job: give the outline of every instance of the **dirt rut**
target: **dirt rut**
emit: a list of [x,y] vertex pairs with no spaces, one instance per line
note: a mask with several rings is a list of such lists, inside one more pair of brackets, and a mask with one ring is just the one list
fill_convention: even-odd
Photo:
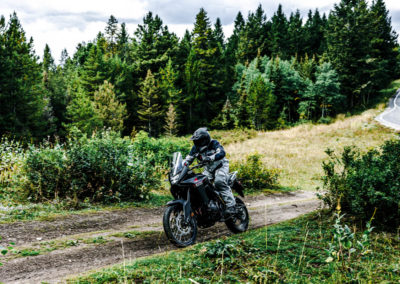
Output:
[[[176,249],[167,240],[162,230],[161,220],[163,208],[154,209],[130,209],[98,213],[86,215],[73,215],[50,221],[43,222],[37,221],[0,225],[0,234],[3,238],[2,242],[15,242],[16,246],[35,247],[38,238],[42,240],[57,241],[69,239],[73,240],[83,236],[87,237],[102,236],[106,237],[107,242],[102,244],[83,244],[75,247],[61,248],[45,254],[33,256],[10,259],[0,257],[0,262],[5,263],[0,268],[0,282],[9,283],[37,283],[41,281],[56,283],[70,275],[78,274],[93,269],[141,257]],[[301,215],[315,210],[322,205],[313,192],[295,192],[263,196],[249,197],[245,199],[251,217],[250,228],[252,229],[294,218]],[[198,236],[198,243],[231,234],[223,224],[219,224],[211,228],[200,230]],[[131,239],[120,234],[116,236],[118,232],[122,233],[133,230],[147,233]]]

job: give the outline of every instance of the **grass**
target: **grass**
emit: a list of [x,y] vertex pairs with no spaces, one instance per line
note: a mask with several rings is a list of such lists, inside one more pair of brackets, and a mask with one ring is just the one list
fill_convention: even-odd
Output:
[[[121,239],[136,240],[157,236],[161,232],[152,230],[142,231],[132,230],[134,231],[130,231],[114,233],[110,231],[101,231],[81,234],[64,238],[56,239],[34,243],[28,247],[22,247],[12,246],[7,248],[6,258],[2,259],[8,261],[12,259],[30,256],[43,255],[58,250],[62,250],[73,247],[78,247],[84,245],[88,246],[93,246],[118,241]],[[90,235],[97,234],[97,236],[92,236]]]
[[339,151],[345,146],[350,145],[354,145],[359,147],[364,150],[367,150],[382,144],[385,140],[395,138],[395,133],[391,130],[382,126],[373,119],[384,109],[384,104],[374,109],[366,111],[359,115],[346,118],[340,115],[334,123],[328,125],[322,124],[317,125],[309,124],[305,124],[294,127],[290,129],[265,132],[260,132],[257,137],[240,143],[229,144],[225,149],[233,162],[243,160],[249,153],[256,152],[263,156],[263,163],[269,168],[278,168],[281,172],[279,183],[284,188],[294,188],[308,190],[312,190],[321,185],[320,177],[322,174],[321,162],[328,158],[324,151],[329,148]]
[[173,198],[165,192],[161,193],[159,192],[150,194],[150,198],[144,201],[128,202],[124,202],[106,205],[102,204],[96,204],[84,203],[80,204],[81,208],[78,209],[72,208],[70,204],[61,202],[54,202],[33,204],[33,203],[27,205],[15,204],[15,207],[9,210],[3,209],[0,208],[0,223],[10,223],[18,221],[27,221],[32,220],[49,221],[73,214],[89,214],[107,210],[117,210],[136,207],[137,208],[155,208],[164,205]]
[[[372,233],[370,240],[369,252],[364,254],[353,252],[349,260],[348,255],[339,260],[328,260],[328,251],[333,235],[332,231],[335,220],[321,211],[276,225],[206,243],[196,245],[187,249],[175,251],[141,259],[128,263],[101,270],[79,278],[69,280],[68,283],[119,283],[123,282],[160,283],[306,283],[318,283],[322,281],[330,283],[375,283],[385,281],[392,283],[400,281],[400,242],[399,235],[386,233]],[[348,224],[356,234],[353,246],[360,239],[362,232],[347,219]]]

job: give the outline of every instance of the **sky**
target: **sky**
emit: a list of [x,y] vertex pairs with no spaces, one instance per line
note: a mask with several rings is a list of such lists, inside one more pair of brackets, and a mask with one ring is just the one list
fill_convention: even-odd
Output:
[[[181,38],[186,30],[192,30],[196,15],[201,7],[205,9],[212,23],[219,17],[223,26],[224,32],[226,37],[230,36],[233,30],[233,21],[240,10],[246,19],[249,11],[255,11],[260,3],[269,19],[273,15],[280,2],[287,16],[298,8],[305,19],[309,9],[328,13],[339,0],[304,0],[300,1],[292,0],[269,1],[265,0],[247,0],[243,1],[233,0],[146,0],[69,0],[0,0],[0,14],[6,16],[6,21],[15,10],[28,38],[33,37],[36,54],[42,56],[45,44],[49,45],[51,52],[57,63],[60,58],[61,52],[65,47],[70,55],[74,53],[78,43],[92,41],[99,31],[104,31],[107,21],[112,14],[120,23],[125,22],[130,36],[132,36],[138,25],[148,11],[158,14],[170,31],[174,32]],[[392,27],[400,34],[400,0],[386,0],[386,5],[392,19]]]

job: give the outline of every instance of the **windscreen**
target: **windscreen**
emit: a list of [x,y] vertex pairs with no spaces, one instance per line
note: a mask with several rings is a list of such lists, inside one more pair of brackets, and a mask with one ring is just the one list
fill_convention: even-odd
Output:
[[171,170],[172,176],[174,176],[181,172],[183,165],[182,166],[183,161],[182,156],[180,152],[176,152],[173,154],[171,166]]

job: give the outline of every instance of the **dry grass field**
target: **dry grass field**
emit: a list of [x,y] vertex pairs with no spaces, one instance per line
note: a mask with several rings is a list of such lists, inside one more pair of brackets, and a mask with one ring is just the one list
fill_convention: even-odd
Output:
[[381,144],[388,139],[392,139],[396,137],[396,133],[393,131],[380,125],[374,118],[383,110],[384,106],[383,104],[376,108],[366,111],[360,115],[345,118],[339,115],[334,123],[327,125],[319,125],[305,124],[290,129],[284,130],[265,132],[260,132],[257,137],[242,142],[230,144],[225,147],[229,156],[232,161],[237,161],[243,159],[250,153],[258,152],[264,156],[263,161],[266,166],[270,168],[277,168],[281,170],[281,174],[279,182],[283,187],[299,188],[305,190],[314,190],[321,185],[320,177],[322,173],[321,162],[328,157],[324,152],[328,148],[339,151],[345,146],[352,145],[356,146],[364,150],[368,150]]

